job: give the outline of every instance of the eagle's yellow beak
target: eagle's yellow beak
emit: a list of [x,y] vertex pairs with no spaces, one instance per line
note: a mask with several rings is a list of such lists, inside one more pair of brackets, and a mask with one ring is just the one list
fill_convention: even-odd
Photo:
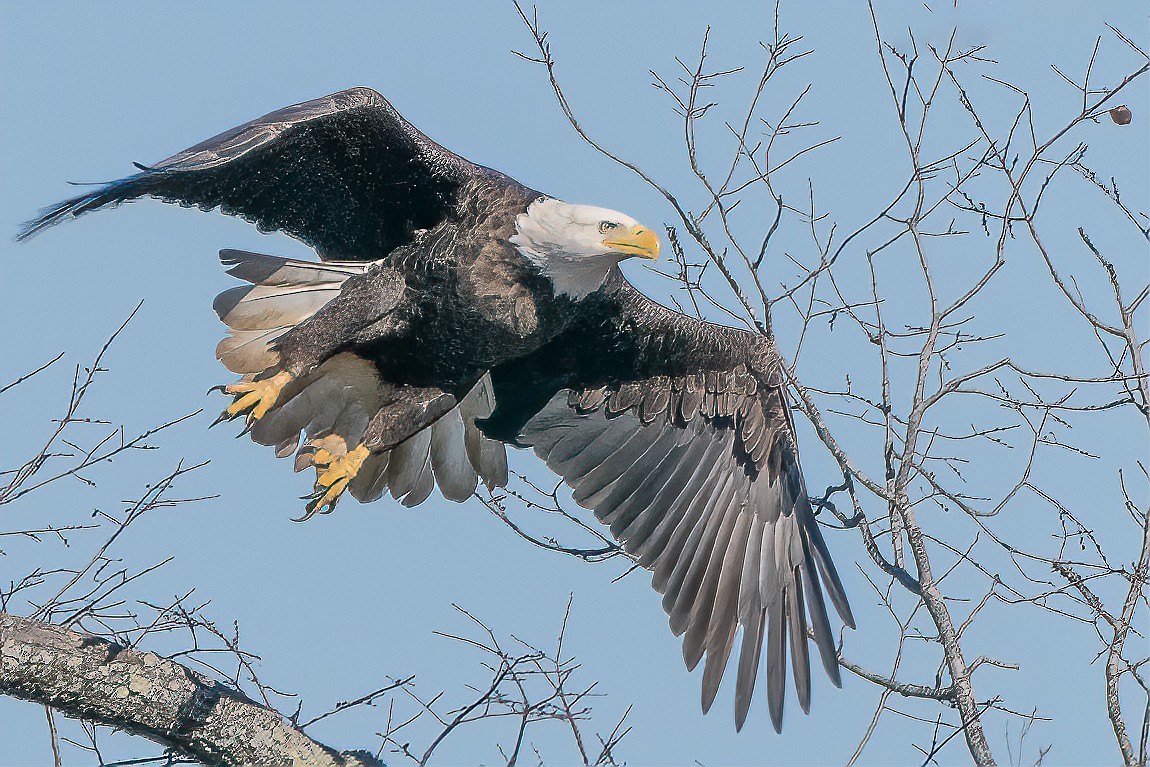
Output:
[[635,226],[604,239],[603,244],[615,251],[631,256],[635,256],[655,260],[659,257],[660,247],[659,240],[655,233],[641,225],[637,224]]

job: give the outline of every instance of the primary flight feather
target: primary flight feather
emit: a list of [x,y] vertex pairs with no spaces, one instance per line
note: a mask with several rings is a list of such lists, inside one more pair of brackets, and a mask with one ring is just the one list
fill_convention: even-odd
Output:
[[774,728],[781,729],[788,654],[801,707],[809,709],[809,636],[832,682],[840,683],[827,597],[844,624],[854,627],[850,607],[806,495],[776,351],[770,338],[689,318],[649,300],[625,280],[617,265],[627,257],[658,258],[658,236],[623,213],[554,199],[445,150],[405,121],[383,97],[368,88],[355,88],[283,109],[239,126],[127,177],[52,207],[26,226],[20,238],[89,211],[146,196],[240,216],[264,231],[280,230],[312,246],[322,261],[310,262],[232,250],[220,252],[231,274],[248,284],[220,293],[213,306],[231,333],[216,349],[222,363],[242,378],[222,389],[233,398],[220,420],[244,417],[253,440],[294,458],[297,471],[314,466],[317,480],[304,516],[330,512],[345,492],[365,503],[389,494],[406,506],[420,504],[437,488],[446,499],[464,501],[483,483],[490,489],[507,483],[506,445],[532,448],[639,563],[649,570],[692,670],[704,657],[703,711],[712,705],[737,636],[741,636],[735,675],[735,726],[744,724],[762,661]]

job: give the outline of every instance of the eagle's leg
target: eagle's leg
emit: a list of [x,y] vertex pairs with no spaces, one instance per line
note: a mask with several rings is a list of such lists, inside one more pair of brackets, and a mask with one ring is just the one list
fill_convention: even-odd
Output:
[[431,425],[452,410],[457,404],[457,398],[441,389],[401,386],[396,389],[390,399],[373,417],[360,443],[353,446],[346,446],[342,439],[322,438],[310,442],[310,461],[317,471],[314,492],[309,496],[304,519],[332,510],[369,455],[389,450]]
[[261,418],[276,405],[282,390],[294,377],[286,371],[280,371],[267,378],[252,380],[242,380],[234,384],[218,387],[227,394],[233,395],[234,400],[218,417],[215,423],[234,419],[245,413],[249,424]]
[[363,443],[375,451],[388,450],[428,427],[452,410],[458,403],[456,397],[438,388],[431,387],[427,388],[404,386],[396,390],[396,395],[378,411],[369,424],[363,438]]
[[311,461],[318,471],[314,490],[306,507],[306,518],[320,512],[333,510],[339,499],[351,481],[356,475],[371,451],[361,443],[340,456],[324,448],[318,448],[311,456]]

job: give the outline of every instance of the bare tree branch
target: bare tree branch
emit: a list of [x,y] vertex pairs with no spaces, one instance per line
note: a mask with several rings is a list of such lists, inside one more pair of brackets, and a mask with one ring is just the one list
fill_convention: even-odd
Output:
[[172,661],[40,621],[0,612],[0,692],[47,705],[67,715],[122,727],[208,764],[251,764],[382,765],[367,752],[338,752],[316,742],[275,712],[240,693]]

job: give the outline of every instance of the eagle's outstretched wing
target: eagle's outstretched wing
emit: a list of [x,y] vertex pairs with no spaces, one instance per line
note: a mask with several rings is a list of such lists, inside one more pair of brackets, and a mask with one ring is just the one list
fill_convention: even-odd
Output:
[[481,427],[500,438],[528,445],[572,488],[574,499],[594,513],[640,564],[652,571],[675,635],[684,634],[684,659],[691,669],[706,655],[702,695],[704,711],[713,703],[739,627],[742,631],[735,694],[736,726],[745,722],[764,643],[769,707],[775,729],[781,729],[788,639],[796,688],[804,711],[809,705],[808,620],[826,672],[837,686],[840,682],[834,641],[824,599],[826,593],[844,623],[854,625],[848,602],[811,508],[797,461],[794,433],[783,390],[776,377],[777,356],[764,339],[736,330],[702,323],[653,303],[615,274],[583,321],[529,359],[492,371],[497,411]]
[[140,167],[141,172],[55,205],[24,226],[20,240],[61,221],[89,211],[146,196],[207,210],[215,208],[251,221],[264,231],[280,230],[316,248],[323,259],[377,259],[409,241],[414,230],[433,228],[455,213],[461,188],[471,179],[501,175],[476,165],[441,147],[410,124],[376,91],[361,86],[285,108],[230,130],[153,165]]

